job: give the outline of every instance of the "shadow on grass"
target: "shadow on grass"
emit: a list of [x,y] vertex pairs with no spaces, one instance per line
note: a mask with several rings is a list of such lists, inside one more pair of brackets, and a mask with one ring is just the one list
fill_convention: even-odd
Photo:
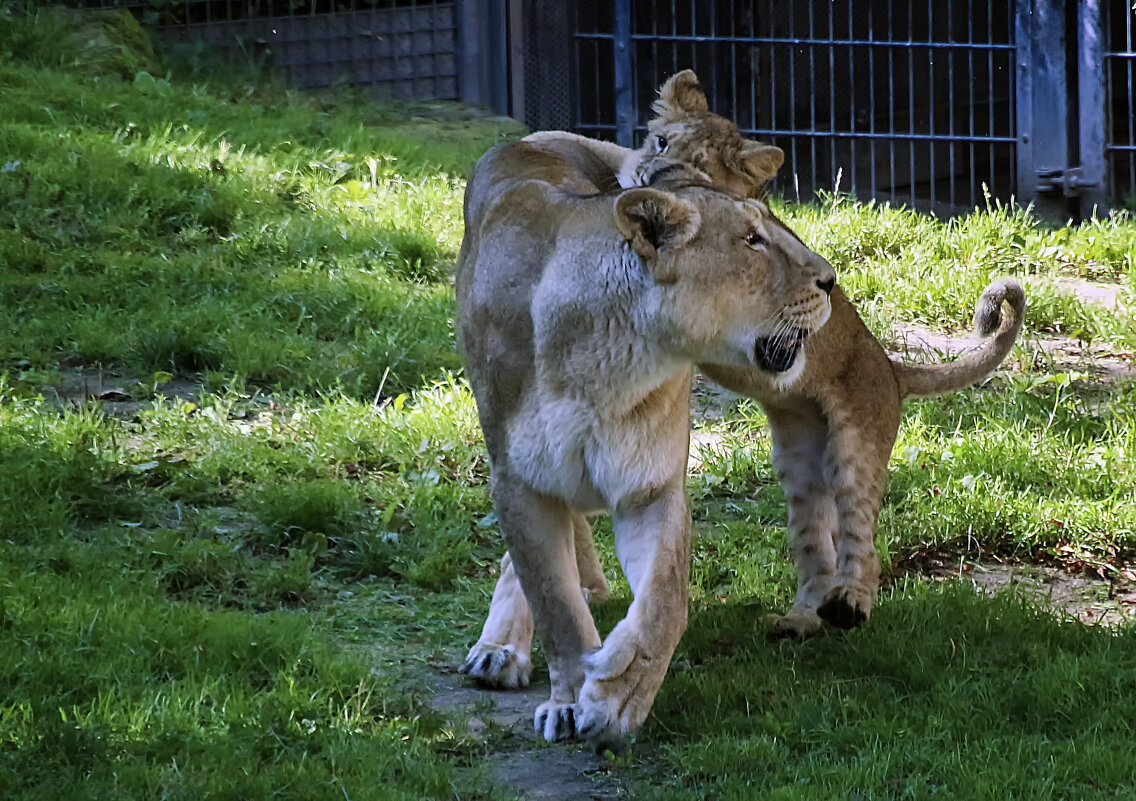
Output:
[[648,797],[665,799],[724,798],[1125,798],[1136,781],[1136,641],[1132,630],[1093,629],[1060,620],[1011,594],[989,599],[963,584],[911,585],[882,600],[865,628],[848,632],[829,631],[806,642],[766,642],[760,628],[764,605],[709,605],[695,611],[653,713],[647,745],[652,778]]

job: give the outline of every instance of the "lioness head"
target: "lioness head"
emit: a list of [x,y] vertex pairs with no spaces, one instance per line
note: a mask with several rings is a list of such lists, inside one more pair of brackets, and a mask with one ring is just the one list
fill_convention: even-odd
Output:
[[624,188],[649,184],[655,171],[664,163],[659,159],[666,159],[690,165],[705,173],[714,185],[745,197],[761,197],[766,183],[774,177],[784,161],[784,153],[780,148],[743,138],[733,122],[709,111],[706,96],[693,70],[684,70],[669,78],[661,88],[659,98],[652,106],[657,116],[648,123],[648,134],[641,148],[633,152],[623,164],[617,179]]
[[835,283],[835,274],[828,262],[808,248],[759,201],[739,198],[693,181],[672,167],[655,187],[630,189],[620,194],[614,202],[615,227],[650,270],[655,285],[643,295],[637,312],[651,336],[695,362],[755,367],[779,375],[779,384],[789,384],[804,368],[803,340],[826,322],[830,313],[829,294]]

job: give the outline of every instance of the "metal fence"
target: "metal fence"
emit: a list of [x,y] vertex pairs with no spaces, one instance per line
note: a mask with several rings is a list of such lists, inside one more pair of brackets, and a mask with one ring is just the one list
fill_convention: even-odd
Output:
[[857,195],[955,214],[983,204],[985,197],[1030,201],[1054,215],[1076,214],[1133,195],[1136,147],[1133,129],[1134,18],[1131,0],[787,0],[532,0],[523,4],[513,0],[509,8],[550,22],[536,35],[572,44],[563,58],[544,45],[537,50],[545,68],[565,77],[545,99],[528,93],[513,110],[538,127],[563,127],[629,145],[639,141],[658,86],[673,72],[688,67],[698,71],[713,109],[737,121],[744,134],[775,143],[787,152],[779,188],[790,197],[810,198],[819,190],[851,191]]
[[78,0],[82,5],[127,7],[145,20],[156,23],[164,39],[177,43],[201,43],[222,48],[251,63],[268,64],[280,71],[289,84],[300,88],[326,87],[341,83],[369,87],[376,96],[394,99],[459,99],[457,3],[453,0],[188,0],[161,4],[141,3],[136,0]]
[[1107,125],[1106,149],[1108,162],[1108,190],[1111,197],[1125,201],[1130,206],[1136,206],[1136,144],[1134,91],[1136,67],[1136,9],[1129,0],[1104,3],[1102,29],[1105,41],[1103,52]]
[[[688,66],[700,74],[713,109],[733,118],[747,135],[775,143],[786,151],[781,190],[807,200],[817,189],[850,191],[858,195],[950,210],[974,204],[986,188],[994,196],[1007,197],[1015,191],[1015,23],[1011,0],[957,2],[953,0],[829,0],[821,3],[804,0],[639,0],[624,3],[580,2],[576,39],[581,81],[576,129],[630,143],[642,130],[657,87],[671,73]],[[592,54],[603,50],[631,53],[628,92],[603,92],[604,68]]]
[[1136,6],[1129,0],[582,0],[177,0],[72,0],[84,5],[123,5],[158,21],[167,38],[219,44],[275,65],[298,87],[319,87],[341,82],[372,87],[376,95],[401,99],[440,98],[485,104],[522,119],[533,129],[567,129],[632,145],[643,132],[657,88],[670,74],[688,67],[698,71],[714,110],[737,121],[744,134],[772,142],[787,152],[779,188],[786,196],[807,200],[823,189],[949,213],[968,210],[989,197],[1034,202],[1044,212],[1064,216],[1136,201]]

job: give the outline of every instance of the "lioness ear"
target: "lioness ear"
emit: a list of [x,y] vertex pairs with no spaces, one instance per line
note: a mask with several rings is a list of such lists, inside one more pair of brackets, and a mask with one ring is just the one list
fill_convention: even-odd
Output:
[[699,113],[706,113],[708,109],[707,99],[695,73],[688,69],[675,74],[664,83],[660,90],[660,98],[651,105],[654,112],[663,118],[672,118]]
[[747,140],[739,154],[740,159],[746,173],[750,174],[762,184],[774,178],[784,161],[784,153],[780,148],[762,143]]
[[668,269],[660,265],[659,250],[683,246],[694,237],[701,224],[700,214],[693,205],[669,193],[651,189],[632,189],[621,194],[616,200],[614,209],[615,223],[618,231],[630,244],[633,250],[649,264],[656,280],[661,283],[672,283],[676,278]]

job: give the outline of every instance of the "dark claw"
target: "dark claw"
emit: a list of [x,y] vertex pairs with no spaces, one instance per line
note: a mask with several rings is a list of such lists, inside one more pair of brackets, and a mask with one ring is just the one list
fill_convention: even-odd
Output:
[[492,664],[494,655],[493,653],[489,653],[482,658],[479,670],[482,673],[487,673]]
[[563,733],[558,725],[558,738],[565,739],[570,739],[576,737],[576,729],[574,717],[574,709],[568,706],[561,717],[561,723],[565,724],[567,731]]

